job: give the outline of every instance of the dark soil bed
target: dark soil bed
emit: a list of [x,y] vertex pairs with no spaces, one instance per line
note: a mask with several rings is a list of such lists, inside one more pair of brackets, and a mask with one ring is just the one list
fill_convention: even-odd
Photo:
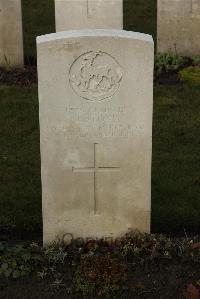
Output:
[[[4,85],[17,86],[15,85],[22,86],[32,86],[37,85],[37,70],[36,66],[33,66],[29,65],[31,66],[27,66],[23,69],[19,69],[9,70],[0,67],[0,85]],[[180,81],[177,73],[175,72],[171,72],[167,73],[163,73],[154,79],[155,83],[158,84],[176,84],[180,83]]]
[[169,84],[167,85],[175,84],[179,84],[181,83],[179,77],[178,73],[174,72],[170,72],[172,73],[163,73],[159,76],[155,78],[154,79],[154,83],[157,84]]
[[37,70],[36,66],[27,66],[23,69],[14,69],[14,70],[2,68],[0,66],[0,85],[24,86],[35,85],[37,84]]

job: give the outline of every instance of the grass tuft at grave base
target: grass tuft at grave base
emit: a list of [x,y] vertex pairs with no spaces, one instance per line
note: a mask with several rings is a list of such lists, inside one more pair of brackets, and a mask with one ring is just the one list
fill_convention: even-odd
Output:
[[130,232],[123,237],[116,240],[91,240],[85,241],[78,239],[67,245],[60,243],[44,248],[37,243],[31,243],[14,245],[4,242],[0,242],[0,298],[14,298],[18,299],[37,298],[97,298],[101,299],[112,298],[161,298],[165,299],[174,298],[196,298],[200,297],[189,297],[191,290],[200,296],[200,237],[186,238],[171,238],[160,235],[141,234],[137,232]]
[[[200,158],[199,152],[200,148],[200,103],[199,99],[200,87],[181,83],[173,85],[155,85],[154,92],[153,144],[152,171],[152,231],[180,235],[200,232],[200,202],[199,198],[200,192],[200,176],[199,172]],[[0,86],[0,182],[0,238],[9,239],[20,239],[24,238],[29,239],[41,237],[42,225],[40,160],[39,137],[38,103],[37,90],[35,86],[29,87]]]

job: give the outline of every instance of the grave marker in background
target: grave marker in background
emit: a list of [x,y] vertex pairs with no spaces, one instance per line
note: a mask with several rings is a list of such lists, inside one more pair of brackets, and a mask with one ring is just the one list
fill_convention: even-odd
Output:
[[73,234],[74,238],[81,237],[117,237],[131,229],[150,232],[151,185],[152,112],[153,100],[153,55],[154,51],[152,38],[148,35],[117,30],[82,30],[65,32],[37,37],[40,120],[43,209],[43,220],[44,242],[48,243],[67,233]]
[[22,20],[21,0],[0,0],[0,66],[17,67],[23,67],[24,63],[23,44]]
[[56,29],[57,32],[61,31],[77,29],[123,29],[123,0],[55,0],[55,7]]
[[158,16],[157,29],[157,52],[172,52],[177,53],[181,55],[187,56],[198,55],[200,54],[200,0],[158,0],[158,5],[157,12]]

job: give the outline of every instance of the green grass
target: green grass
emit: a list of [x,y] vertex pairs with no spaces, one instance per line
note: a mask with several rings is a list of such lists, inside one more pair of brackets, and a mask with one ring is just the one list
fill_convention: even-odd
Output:
[[200,86],[193,87],[185,84],[186,85],[168,86],[163,86],[155,88],[154,106],[153,155],[152,184],[152,205],[153,211],[152,215],[154,231],[176,232],[193,231],[200,231],[200,203],[199,199],[200,193],[200,175],[199,171],[200,159],[199,153],[200,147],[200,104],[199,100]]
[[23,228],[34,229],[41,225],[41,194],[40,171],[39,133],[37,88],[2,87],[1,85],[0,90],[0,142],[1,146],[0,157],[0,227],[7,227],[10,229],[21,229]]
[[[199,98],[200,86],[191,86],[184,84],[171,86],[170,85],[156,86],[154,96],[153,158],[152,177],[152,228],[154,232],[171,232],[182,233],[191,231],[196,232],[200,230],[200,199],[200,175],[199,171],[200,159],[199,151],[200,147],[200,103]],[[35,229],[42,227],[41,212],[41,196],[39,138],[37,89],[33,88],[12,87],[0,86],[0,142],[1,146],[0,167],[0,228],[6,227],[19,230],[26,229]]]
[[[36,36],[50,33],[55,32],[54,0],[22,0],[23,16],[24,40],[25,55],[27,63],[35,63],[36,59]],[[155,40],[156,36],[156,0],[124,0],[124,29],[134,31],[152,34]]]

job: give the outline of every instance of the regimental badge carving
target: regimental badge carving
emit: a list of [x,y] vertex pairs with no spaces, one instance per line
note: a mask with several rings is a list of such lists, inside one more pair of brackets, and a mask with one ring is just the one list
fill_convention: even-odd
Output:
[[75,60],[71,66],[70,71],[69,77],[70,83],[74,91],[81,97],[88,100],[93,101],[101,101],[114,95],[119,88],[121,83],[122,77],[122,69],[116,59],[109,54],[101,51],[91,51],[81,55]]

